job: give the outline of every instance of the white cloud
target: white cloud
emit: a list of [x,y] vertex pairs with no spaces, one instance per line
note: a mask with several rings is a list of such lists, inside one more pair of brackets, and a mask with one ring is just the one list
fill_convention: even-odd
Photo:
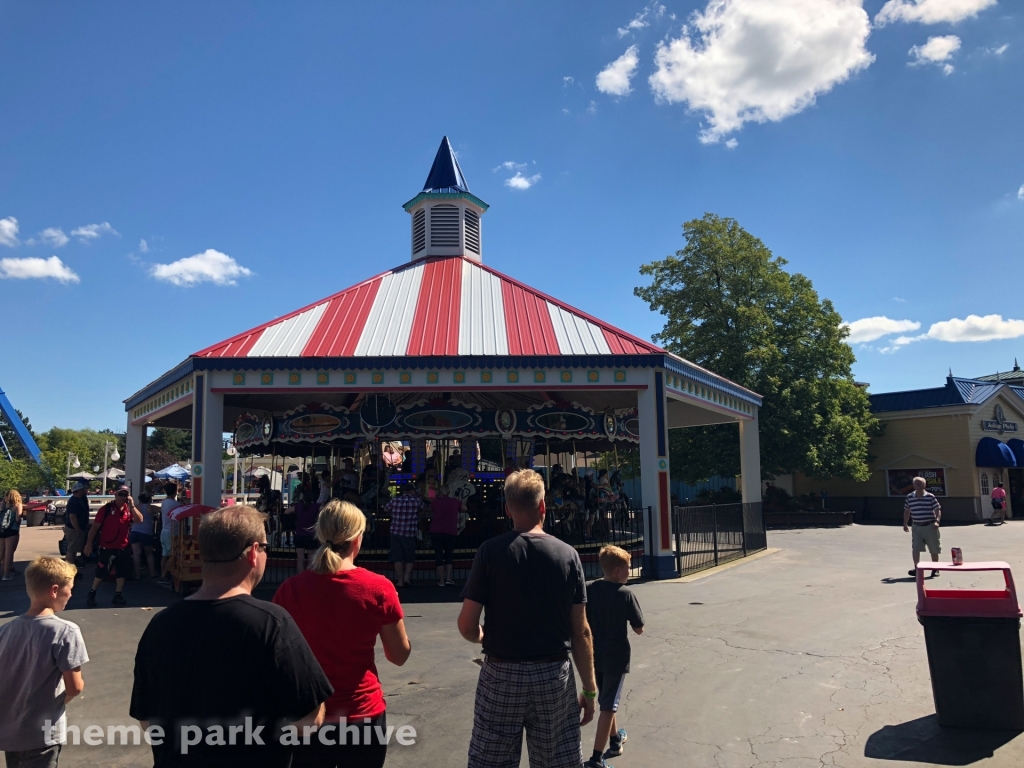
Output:
[[725,146],[729,149],[735,149],[738,145],[738,140],[734,138],[730,138],[725,142]]
[[891,354],[903,347],[916,342],[929,340],[954,343],[969,342],[980,342],[1020,338],[1024,335],[1024,320],[1005,319],[999,314],[980,316],[972,314],[963,319],[953,318],[949,320],[933,323],[926,333],[914,336],[900,336],[890,341],[890,346],[879,349],[881,353]]
[[145,253],[149,252],[149,245],[145,239],[140,239],[139,248],[140,252]]
[[223,286],[236,285],[236,279],[240,277],[248,277],[252,275],[252,271],[238,264],[232,257],[213,249],[209,249],[202,253],[180,259],[169,264],[155,264],[152,269],[152,274],[156,279],[166,281],[178,286],[191,287],[199,283],[208,282]]
[[982,11],[997,4],[997,0],[888,0],[875,17],[875,25],[880,26],[893,22],[916,22],[924,24],[955,23],[977,15]]
[[0,259],[0,279],[41,279],[52,278],[64,283],[78,283],[81,279],[55,255],[48,259],[36,258],[8,258]]
[[701,142],[715,143],[747,122],[779,121],[812,105],[818,95],[827,92],[873,62],[875,57],[864,48],[872,26],[860,0],[709,0],[704,12],[693,12],[680,37],[659,44],[655,58],[657,69],[648,80],[658,102],[683,103],[707,116],[710,125],[701,132]]
[[1005,319],[999,314],[980,316],[971,314],[964,319],[955,318],[932,324],[927,334],[927,338],[949,342],[974,342],[1018,338],[1024,335],[1024,320]]
[[1019,188],[1017,192],[1017,196],[1018,200],[1024,201],[1024,184],[1022,184],[1020,188]]
[[885,316],[875,316],[856,320],[846,325],[851,330],[846,340],[850,344],[857,343],[870,342],[891,334],[916,330],[921,327],[921,323],[915,321],[891,319]]
[[1009,44],[1004,44],[997,47],[992,47],[983,49],[986,54],[997,56],[1002,56],[1006,51],[1009,47]]
[[509,160],[511,161],[504,161],[493,169],[491,170],[494,172],[504,169],[509,170],[514,170],[518,171],[527,167],[528,163],[519,163]]
[[6,218],[0,219],[0,245],[11,247],[17,246],[20,242],[17,236],[19,231],[18,221],[15,217],[11,216]]
[[524,190],[528,189],[537,183],[541,178],[541,174],[535,174],[529,177],[523,176],[522,172],[517,172],[514,176],[504,181],[505,185],[513,189]]
[[[649,23],[646,18],[651,10],[651,7],[646,7],[631,20],[625,27],[621,27],[617,29],[618,36],[621,38],[629,34],[633,31],[648,27]],[[660,12],[663,13],[665,9],[664,6],[660,6]]]
[[961,47],[961,39],[955,35],[930,37],[924,45],[914,46],[907,52],[914,59],[910,62],[911,66],[930,64],[941,65],[945,74],[951,74],[954,70],[953,66],[947,63]]
[[108,234],[120,236],[118,232],[111,226],[109,222],[104,222],[100,224],[90,224],[75,229],[71,231],[71,235],[79,238],[81,242],[86,242],[97,239],[104,234]]
[[573,77],[571,76],[564,76],[563,79],[563,85],[566,86],[573,85],[575,81]]
[[69,239],[60,227],[52,227],[45,229],[38,234],[38,239],[43,243],[55,247],[62,247],[68,243]]
[[596,114],[597,108],[596,102],[592,100],[586,110],[588,114]]
[[639,64],[638,49],[637,45],[631,45],[623,55],[609,64],[597,75],[596,84],[598,90],[604,93],[617,96],[625,96],[631,92],[630,81],[634,75]]

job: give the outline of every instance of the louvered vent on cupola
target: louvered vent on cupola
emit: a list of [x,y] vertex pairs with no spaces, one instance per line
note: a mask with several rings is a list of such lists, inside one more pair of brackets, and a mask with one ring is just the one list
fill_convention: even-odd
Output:
[[480,241],[480,220],[475,211],[467,208],[465,211],[465,236],[466,248],[477,254],[481,254]]
[[438,247],[445,248],[449,247],[458,248],[460,244],[459,231],[459,208],[454,205],[433,205],[430,210],[430,241],[431,247]]
[[414,255],[425,249],[426,245],[426,213],[424,209],[420,209],[414,214],[413,221],[413,253]]

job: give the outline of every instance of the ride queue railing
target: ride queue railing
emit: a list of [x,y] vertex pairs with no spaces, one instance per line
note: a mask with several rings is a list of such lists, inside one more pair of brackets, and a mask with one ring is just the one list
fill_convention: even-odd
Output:
[[[606,545],[619,546],[631,554],[631,577],[640,577],[644,552],[644,508],[632,508],[621,504],[615,507],[603,506],[590,512],[566,508],[549,510],[545,520],[545,530],[575,548],[579,554],[587,580],[600,578],[602,574],[598,560],[600,549]],[[467,577],[477,550],[484,541],[511,530],[511,521],[504,513],[472,512],[465,517],[465,525],[455,540],[453,578],[463,582]],[[395,569],[388,559],[390,548],[390,514],[383,510],[367,515],[367,526],[356,565],[393,578]],[[277,535],[273,535],[263,582],[264,587],[280,583],[296,573],[297,557],[293,534],[282,530]],[[435,556],[429,533],[430,520],[421,517],[413,581],[425,584],[436,583]]]

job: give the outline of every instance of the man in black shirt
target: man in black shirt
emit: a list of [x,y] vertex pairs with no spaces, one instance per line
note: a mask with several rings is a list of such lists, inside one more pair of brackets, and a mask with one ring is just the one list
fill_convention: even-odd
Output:
[[193,596],[156,614],[142,636],[137,651],[130,714],[146,726],[162,728],[162,744],[152,740],[155,768],[188,767],[217,768],[289,768],[292,746],[312,737],[323,716],[323,703],[334,691],[292,618],[284,609],[250,596],[266,568],[267,546],[263,515],[249,506],[232,506],[202,517],[199,535],[200,556],[203,562],[203,585]]
[[72,488],[65,510],[65,537],[66,547],[65,560],[72,565],[76,564],[77,557],[84,547],[90,525],[90,511],[87,497],[88,483],[79,480]]
[[[580,728],[593,718],[596,697],[591,636],[585,613],[586,587],[581,561],[574,549],[544,532],[544,479],[530,469],[510,473],[505,482],[506,509],[514,523],[514,531],[486,540],[478,551],[462,595],[464,602],[458,621],[459,631],[469,642],[482,643],[486,658],[481,670],[476,693],[473,730],[469,750],[469,768],[519,767],[524,727],[532,764],[538,757],[549,768],[579,768],[582,762]],[[570,651],[584,689],[577,697]],[[486,606],[486,623],[482,627],[479,620]]]

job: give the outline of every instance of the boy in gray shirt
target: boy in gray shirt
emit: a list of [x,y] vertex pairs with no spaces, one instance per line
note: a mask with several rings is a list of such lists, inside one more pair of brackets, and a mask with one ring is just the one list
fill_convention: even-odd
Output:
[[0,700],[0,750],[4,751],[7,768],[56,768],[61,747],[66,740],[65,704],[84,690],[81,667],[89,657],[78,625],[59,618],[55,614],[64,609],[71,595],[76,567],[61,559],[50,557],[38,557],[25,570],[26,588],[32,604],[27,612],[0,627],[0,672],[5,686]]

